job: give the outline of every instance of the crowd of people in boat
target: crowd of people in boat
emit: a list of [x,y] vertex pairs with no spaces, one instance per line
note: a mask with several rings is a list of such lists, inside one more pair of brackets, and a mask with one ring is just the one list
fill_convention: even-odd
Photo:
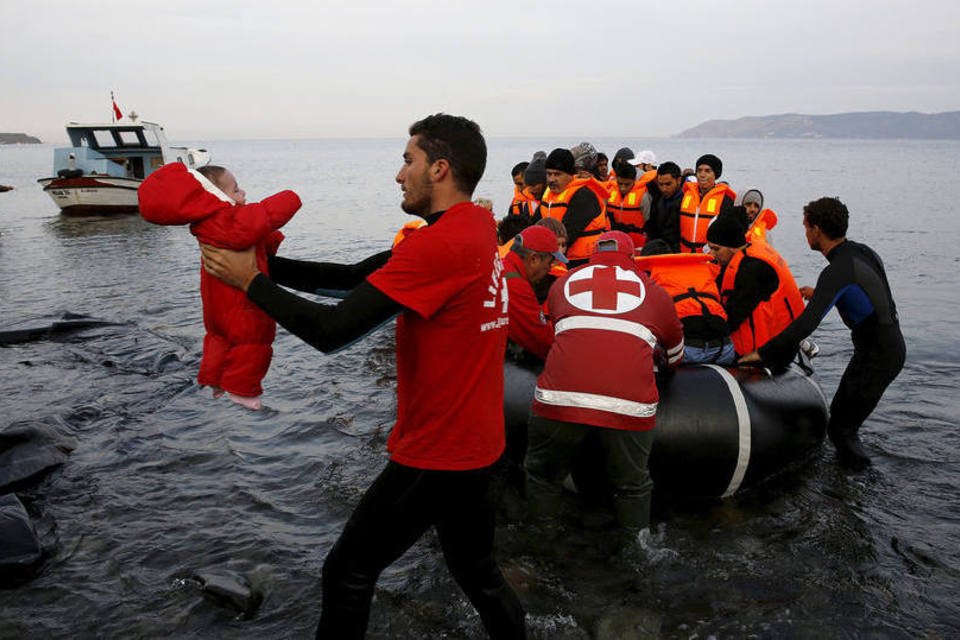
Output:
[[[746,204],[755,205],[755,217],[724,182],[720,158],[709,154],[699,157],[690,182],[675,162],[656,165],[651,153],[617,152],[610,173],[591,144],[537,154],[524,169],[509,213],[499,224],[499,247],[494,217],[471,199],[486,166],[486,144],[477,124],[463,117],[436,113],[412,124],[396,181],[402,190],[401,209],[422,219],[399,230],[393,248],[349,265],[278,257],[275,243],[240,250],[203,243],[204,272],[240,293],[243,312],[259,311],[323,353],[337,350],[396,316],[397,420],[388,438],[389,462],[361,499],[322,567],[323,604],[316,637],[359,638],[364,636],[378,575],[433,527],[446,562],[492,638],[524,638],[525,610],[494,560],[495,502],[491,485],[505,454],[503,362],[509,340],[544,362],[532,403],[524,464],[531,503],[552,509],[575,452],[591,433],[602,439],[605,472],[620,527],[633,535],[648,525],[652,483],[647,467],[659,400],[654,365],[672,369],[685,361],[729,363],[755,361],[784,366],[834,305],[853,334],[854,354],[833,400],[828,431],[844,463],[869,465],[857,432],[903,364],[905,352],[893,301],[879,257],[869,247],[846,239],[848,210],[836,197],[811,201],[802,212],[807,242],[830,261],[813,288],[799,290],[785,262],[764,238],[776,216],[764,213],[759,192]],[[193,227],[224,208],[205,195],[236,204],[244,198],[230,175],[220,174],[213,182],[191,178],[178,191],[155,182],[158,196],[176,192],[198,198]],[[244,206],[267,236],[293,214],[300,201],[277,194],[262,207]],[[288,289],[312,294],[322,289],[350,292],[335,306],[301,297]],[[162,213],[186,200],[177,198],[157,204]],[[205,384],[231,391],[222,378]]]

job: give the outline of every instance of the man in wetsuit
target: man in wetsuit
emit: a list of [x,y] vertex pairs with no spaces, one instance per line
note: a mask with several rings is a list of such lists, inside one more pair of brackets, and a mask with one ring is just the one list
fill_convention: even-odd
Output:
[[[450,571],[477,610],[491,638],[525,638],[524,610],[493,559],[494,509],[488,489],[493,466],[504,450],[503,393],[503,357],[506,345],[508,302],[502,264],[497,251],[495,225],[490,212],[469,202],[486,165],[486,147],[480,128],[468,119],[438,113],[412,125],[397,180],[403,192],[403,211],[423,217],[428,222],[389,252],[351,266],[272,259],[270,277],[257,271],[251,252],[235,252],[203,247],[206,271],[247,292],[247,297],[292,333],[324,352],[345,346],[399,312],[396,332],[398,417],[387,444],[391,459],[360,501],[326,559],[322,574],[323,600],[317,638],[362,638],[365,633],[377,577],[433,526]],[[313,303],[281,288],[280,284],[303,290],[355,288],[336,306]]]
[[785,366],[795,354],[801,341],[812,333],[832,306],[836,307],[843,321],[851,330],[854,353],[844,373],[832,402],[828,433],[837,450],[840,464],[859,471],[871,464],[864,451],[858,433],[862,424],[876,406],[886,388],[900,372],[905,360],[905,346],[895,305],[881,259],[869,246],[846,239],[849,212],[839,199],[823,197],[804,206],[803,222],[809,247],[823,254],[830,264],[820,273],[815,289],[804,286],[800,291],[809,301],[804,311],[786,328],[758,350],[743,357],[740,362],[761,361],[776,368]]

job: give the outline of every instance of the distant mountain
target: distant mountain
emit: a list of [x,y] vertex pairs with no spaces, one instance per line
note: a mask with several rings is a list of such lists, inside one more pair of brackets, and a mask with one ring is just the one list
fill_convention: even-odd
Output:
[[42,142],[37,138],[23,133],[0,133],[0,145],[5,144],[38,144]]
[[735,120],[710,120],[679,133],[674,137],[693,138],[842,138],[865,139],[960,139],[960,111],[926,114],[915,112],[894,112],[878,111],[820,115],[788,114],[739,118]]

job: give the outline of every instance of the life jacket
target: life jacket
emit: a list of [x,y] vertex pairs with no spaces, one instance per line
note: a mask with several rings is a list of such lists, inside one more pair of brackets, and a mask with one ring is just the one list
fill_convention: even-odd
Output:
[[508,215],[524,215],[532,217],[536,212],[540,205],[540,196],[531,191],[529,187],[525,187],[522,191],[515,186],[514,198],[508,211]]
[[633,187],[624,197],[615,183],[607,202],[607,212],[610,223],[612,229],[623,231],[629,235],[638,249],[644,246],[646,242],[646,236],[643,230],[646,223],[641,207],[642,201],[647,192],[647,186],[657,176],[656,171],[648,171],[637,179]]
[[574,178],[561,193],[556,193],[548,189],[544,194],[540,209],[540,214],[542,218],[551,217],[562,222],[570,200],[577,191],[582,188],[587,188],[597,197],[600,204],[600,213],[588,223],[583,232],[567,249],[566,256],[571,260],[579,260],[588,259],[593,253],[599,235],[611,229],[606,212],[606,203],[609,197],[609,193],[602,183],[593,178]]
[[680,208],[680,248],[682,253],[700,253],[706,242],[707,227],[720,212],[724,197],[735,198],[737,194],[725,183],[718,183],[701,198],[698,183],[694,182],[684,182],[683,187],[683,196]]
[[396,248],[399,244],[418,229],[426,225],[426,220],[419,219],[404,224],[395,236],[392,244],[392,248]]
[[776,213],[770,209],[763,209],[758,214],[749,228],[745,236],[747,243],[763,242],[767,242],[767,232],[776,226],[778,219]]
[[509,253],[515,241],[515,236],[514,238],[510,238],[507,242],[501,245],[498,245],[498,253],[501,259],[504,259]]
[[667,254],[637,257],[635,260],[639,269],[649,271],[652,280],[666,290],[673,300],[678,317],[682,319],[691,316],[718,316],[726,320],[727,316],[720,300],[720,294],[716,280],[719,274],[720,269],[710,256],[702,254]]
[[760,302],[748,318],[743,321],[731,335],[737,354],[744,355],[755,351],[787,327],[804,309],[804,303],[792,274],[785,260],[766,242],[751,244],[736,252],[724,270],[720,289],[722,302],[726,304],[733,292],[739,267],[745,257],[760,259],[772,267],[776,272],[779,282],[778,287],[768,299]]

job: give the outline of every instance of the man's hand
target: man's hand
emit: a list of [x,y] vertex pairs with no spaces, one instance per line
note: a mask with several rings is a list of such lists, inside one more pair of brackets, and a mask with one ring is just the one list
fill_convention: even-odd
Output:
[[803,299],[809,301],[814,296],[815,290],[813,287],[807,286],[799,287],[799,291]]
[[738,364],[760,363],[761,359],[757,351],[754,351],[743,356],[738,360]]
[[231,286],[247,291],[251,281],[258,273],[254,251],[252,247],[242,251],[236,251],[220,248],[205,244],[201,244],[202,260],[205,271]]

